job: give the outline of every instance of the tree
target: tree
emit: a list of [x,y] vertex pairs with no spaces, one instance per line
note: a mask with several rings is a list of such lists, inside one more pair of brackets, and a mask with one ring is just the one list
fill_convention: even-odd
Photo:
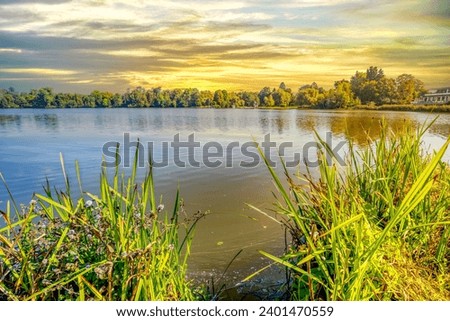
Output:
[[357,71],[350,81],[352,91],[355,93],[356,97],[360,99],[361,103],[366,104],[373,103],[378,105],[396,102],[395,101],[396,95],[395,81],[391,78],[387,78],[381,68],[372,66],[367,69],[366,73],[359,72]]
[[229,106],[227,107],[237,108],[235,107],[240,107],[244,106],[245,102],[241,97],[240,95],[235,92],[231,92],[229,95]]
[[263,104],[267,106],[265,103],[266,98],[270,95],[271,95],[272,91],[269,87],[264,87],[259,93],[258,95],[259,101]]
[[206,91],[200,91],[199,98],[199,105],[197,106],[208,107],[209,107],[213,105],[214,98],[214,94],[210,91],[208,90],[204,90]]
[[244,106],[251,107],[258,107],[260,103],[260,101],[257,93],[244,91],[239,93],[242,99],[244,102]]
[[172,100],[171,97],[171,92],[168,90],[162,90],[159,94],[157,98],[160,104],[160,107],[166,108],[164,107],[169,107],[173,106]]
[[224,108],[229,107],[229,101],[228,92],[225,90],[216,90],[214,94],[214,105],[219,107]]
[[319,103],[323,103],[326,95],[325,91],[322,87],[318,87],[318,85],[314,82],[310,85],[305,85],[299,88],[295,99],[296,103],[300,106],[309,106],[318,107]]
[[65,94],[59,93],[55,95],[55,97],[54,101],[55,107],[60,108],[66,108],[68,104],[69,100],[69,94]]
[[191,107],[195,107],[200,106],[200,92],[198,89],[194,88],[190,88],[189,90],[188,88],[188,106]]
[[171,93],[171,100],[174,108],[175,107],[187,107],[188,105],[188,100],[185,94],[185,91],[181,89],[173,89]]
[[273,98],[272,94],[270,94],[264,98],[264,105],[268,107],[272,107],[275,106],[275,102]]
[[410,74],[402,74],[396,78],[395,82],[398,102],[404,104],[409,104],[417,98],[422,94],[426,92],[424,88],[424,83]]
[[19,107],[15,104],[14,99],[15,101],[14,96],[11,91],[7,91],[2,89],[0,89],[0,108],[12,108]]
[[46,87],[38,90],[36,95],[32,103],[33,107],[40,108],[46,108],[53,107],[54,99],[55,99],[53,91],[53,89],[48,87]]
[[328,108],[344,108],[354,106],[360,103],[359,99],[357,99],[351,89],[351,85],[349,81],[345,80],[336,81],[334,85],[335,88],[329,92],[328,99]]
[[373,66],[372,66],[368,68],[366,73],[367,77],[366,76],[367,80],[372,81],[372,80],[377,81],[381,80],[384,76],[384,72],[383,69]]
[[365,101],[364,97],[363,99],[364,93],[363,95],[365,85],[367,81],[367,74],[363,72],[356,71],[355,75],[351,77],[350,83],[352,92],[362,101],[364,100]]
[[293,99],[292,90],[286,86],[284,82],[282,82],[277,90],[273,90],[272,93],[273,98],[275,102],[275,105],[278,106],[285,107],[290,105]]
[[114,94],[112,98],[111,99],[111,106],[114,107],[121,107],[123,106],[123,102],[122,95],[118,94]]
[[393,78],[382,77],[376,84],[376,90],[377,96],[375,102],[378,105],[387,104],[391,104],[396,102],[397,95],[395,81]]
[[[151,108],[152,107],[166,107],[165,104],[165,99],[164,94],[161,87],[151,88],[146,94],[147,96],[147,100],[149,103]],[[125,100],[124,97],[123,100]]]
[[94,97],[90,95],[87,95],[83,97],[83,105],[84,107],[95,108],[95,99]]
[[411,74],[403,74],[394,79],[385,77],[383,69],[371,65],[365,72],[356,71],[349,81],[345,80],[335,81],[333,89],[325,90],[314,82],[300,87],[295,94],[282,81],[277,88],[264,87],[258,92],[217,90],[213,92],[208,90],[200,91],[195,88],[163,90],[160,86],[147,90],[142,87],[137,87],[122,94],[94,90],[89,95],[68,93],[54,93],[52,88],[46,87],[19,93],[12,87],[5,89],[0,89],[0,108],[34,107],[39,108],[55,107],[59,108],[96,107],[203,107],[213,106],[223,108],[237,107],[278,106],[285,107],[293,104],[324,108],[342,108],[354,106],[360,104],[375,104],[410,103],[425,91],[423,82],[417,79]]
[[281,88],[278,88],[277,90],[272,93],[275,103],[276,106],[279,106],[284,107],[289,106],[292,100],[292,96],[291,92]]
[[15,107],[26,108],[32,107],[30,101],[26,98],[29,96],[25,93],[16,94],[17,94],[13,95],[14,99],[14,103]]
[[95,102],[95,107],[106,108],[112,107],[112,100],[114,95],[112,93],[108,92],[101,92],[97,90],[95,90],[90,94],[93,98]]
[[146,90],[142,87],[138,87],[131,91],[129,89],[125,95],[124,93],[123,101],[124,105],[128,107],[149,107],[149,103],[147,99]]

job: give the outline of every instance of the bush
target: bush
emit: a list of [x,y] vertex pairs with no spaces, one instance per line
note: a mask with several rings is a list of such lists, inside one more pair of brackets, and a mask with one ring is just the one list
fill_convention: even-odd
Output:
[[69,180],[66,176],[66,191],[53,194],[48,185],[44,195],[37,195],[28,207],[17,208],[8,202],[6,212],[2,211],[6,224],[0,231],[0,300],[193,300],[195,295],[190,282],[185,278],[193,225],[188,226],[183,240],[179,242],[179,230],[182,225],[179,221],[180,201],[178,194],[172,213],[168,214],[163,205],[155,202],[151,167],[141,184],[136,184],[136,162],[131,175],[127,180],[116,168],[114,177],[109,182],[106,171],[102,171],[99,196],[84,192],[77,201],[71,196]]
[[441,158],[450,142],[450,137],[436,155],[424,155],[421,146],[421,139],[426,127],[414,134],[409,127],[397,134],[388,134],[387,128],[383,125],[381,138],[370,146],[358,152],[349,141],[350,147],[345,167],[339,168],[336,161],[329,167],[327,156],[333,157],[332,149],[318,137],[321,147],[319,177],[309,172],[300,177],[302,184],[296,183],[286,171],[289,189],[285,188],[274,170],[268,166],[281,197],[278,201],[278,213],[282,215],[280,220],[291,233],[292,240],[288,251],[280,258],[264,252],[265,256],[286,267],[290,274],[288,289],[292,299],[299,300],[450,300],[450,242],[450,167]]

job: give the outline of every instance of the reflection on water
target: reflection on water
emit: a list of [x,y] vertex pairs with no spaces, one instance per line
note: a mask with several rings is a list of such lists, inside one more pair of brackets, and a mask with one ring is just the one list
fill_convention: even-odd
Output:
[[[0,141],[2,149],[0,168],[18,202],[28,203],[34,191],[42,192],[42,185],[47,177],[52,185],[64,186],[59,163],[59,152],[63,153],[69,173],[75,178],[73,166],[75,160],[79,160],[84,188],[96,194],[103,146],[108,141],[122,142],[124,133],[130,133],[131,141],[152,142],[171,141],[178,132],[185,142],[188,134],[193,133],[203,146],[208,141],[215,141],[224,146],[233,141],[242,143],[255,140],[261,141],[268,132],[278,145],[282,142],[292,142],[296,146],[301,146],[314,139],[313,129],[323,137],[331,131],[336,141],[351,137],[361,146],[367,144],[367,134],[373,139],[378,139],[380,131],[379,123],[385,118],[388,127],[397,132],[406,122],[418,126],[434,118],[431,114],[403,112],[356,111],[249,110],[179,109],[83,109],[74,110],[0,110]],[[283,250],[283,230],[269,219],[248,208],[245,204],[248,203],[269,211],[273,208],[273,186],[266,168],[261,164],[254,168],[243,168],[236,165],[243,159],[238,150],[233,150],[233,168],[191,168],[169,167],[155,169],[155,181],[158,195],[162,195],[168,210],[179,185],[188,213],[209,210],[212,214],[202,221],[197,229],[192,251],[191,270],[195,273],[209,278],[211,273],[221,273],[239,249],[244,249],[243,254],[233,263],[231,277],[237,280],[264,263],[259,254],[258,249],[279,255]],[[425,136],[425,142],[436,148],[440,147],[450,132],[450,114],[441,114]],[[8,195],[4,187],[0,185],[0,208],[4,208]],[[179,154],[186,155],[186,150],[181,150]],[[445,159],[450,159],[448,151]]]
[[260,127],[263,132],[269,132],[269,119],[268,117],[264,115],[259,118],[259,123]]
[[305,132],[311,132],[315,129],[317,128],[317,118],[310,115],[299,115],[296,119],[296,125],[299,130]]
[[8,128],[13,128],[15,127],[20,128],[21,124],[22,117],[18,115],[4,115],[0,114],[0,127],[5,130],[8,130]]
[[331,132],[335,135],[342,135],[347,139],[352,139],[357,145],[362,146],[367,145],[370,140],[375,140],[379,138],[383,124],[384,122],[388,128],[394,132],[398,132],[404,130],[408,126],[412,126],[416,129],[419,124],[417,121],[413,121],[407,114],[402,117],[387,117],[383,114],[367,116],[360,112],[356,112],[350,117],[329,117],[328,119]]
[[58,116],[54,114],[37,114],[39,115],[34,115],[34,119],[37,126],[38,127],[43,128],[47,130],[53,131],[58,129]]
[[222,131],[228,131],[228,121],[226,116],[225,114],[223,115],[219,115],[215,117],[214,118],[214,122],[215,128],[216,128]]
[[283,133],[289,126],[290,121],[289,120],[284,118],[283,116],[286,116],[286,114],[281,114],[281,113],[277,115],[272,119],[274,127],[276,127],[277,131],[279,134],[283,134]]
[[436,122],[438,123],[433,124],[433,126],[429,129],[430,133],[444,137],[449,137],[450,135],[450,124],[448,123]]

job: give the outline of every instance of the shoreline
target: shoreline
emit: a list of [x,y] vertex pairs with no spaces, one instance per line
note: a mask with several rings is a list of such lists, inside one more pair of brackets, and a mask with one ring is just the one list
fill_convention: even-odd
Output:
[[261,106],[263,107],[247,107],[225,108],[209,106],[210,107],[131,107],[127,107],[123,106],[119,107],[80,107],[72,108],[50,107],[27,107],[5,108],[0,108],[0,110],[22,110],[20,109],[31,110],[35,109],[44,110],[51,110],[55,109],[62,110],[69,109],[67,110],[88,109],[162,109],[222,109],[255,110],[253,109],[262,110],[312,110],[335,111],[355,111],[359,110],[382,111],[395,111],[418,112],[434,112],[445,113],[450,112],[450,105],[444,104],[446,105],[381,105],[377,106],[365,105],[360,105],[352,107],[340,108],[322,108],[306,106],[293,106],[281,107],[277,106],[269,107]]

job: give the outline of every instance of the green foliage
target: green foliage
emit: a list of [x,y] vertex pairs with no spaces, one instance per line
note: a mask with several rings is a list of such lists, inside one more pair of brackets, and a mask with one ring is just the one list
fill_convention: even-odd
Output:
[[264,87],[258,92],[217,90],[213,92],[206,90],[201,91],[195,88],[164,90],[160,87],[148,89],[141,87],[129,89],[123,94],[105,92],[94,90],[88,95],[61,93],[54,94],[52,88],[42,88],[38,90],[32,90],[28,93],[18,93],[12,88],[8,90],[0,90],[0,108],[34,107],[39,108],[77,108],[81,107],[98,108],[122,107],[135,108],[145,108],[149,107],[164,108],[208,107],[223,108],[256,107],[260,106],[271,107],[306,106],[316,108],[345,108],[352,107],[362,104],[366,105],[409,104],[425,92],[423,82],[408,74],[402,74],[395,79],[386,77],[382,68],[371,66],[364,72],[356,72],[350,81],[344,80],[336,81],[333,89],[326,90],[315,83],[301,86],[295,93],[282,81],[278,88]]
[[326,100],[326,92],[323,88],[318,86],[314,81],[311,85],[305,85],[299,88],[296,98],[296,103],[300,106],[310,106],[319,107],[324,105]]
[[398,97],[398,102],[404,104],[409,104],[417,98],[422,94],[426,92],[423,82],[417,79],[413,76],[409,74],[402,74],[396,78],[397,93]]
[[15,97],[14,93],[6,90],[0,89],[0,108],[15,108],[19,107],[15,102]]
[[54,105],[54,94],[52,89],[45,87],[47,88],[43,88],[39,89],[33,100],[32,104],[37,108],[44,108],[53,107]]
[[[9,201],[3,215],[6,226],[0,229],[0,300],[195,300],[194,292],[186,276],[187,259],[189,255],[194,223],[182,222],[179,217],[181,202],[178,194],[171,214],[163,211],[163,206],[156,204],[151,167],[141,184],[136,183],[136,162],[131,175],[128,179],[116,169],[111,179],[105,169],[101,174],[100,195],[94,195],[81,190],[83,196],[77,199],[71,197],[71,187],[63,165],[63,172],[66,182],[66,191],[54,193],[47,187],[44,195],[37,195],[28,208],[12,209]],[[179,230],[184,225],[186,229],[184,239],[180,239]]]
[[260,104],[260,100],[258,94],[253,92],[243,91],[244,92],[240,92],[239,94],[244,103],[244,106],[249,107],[258,107]]
[[217,107],[224,108],[228,106],[229,105],[229,101],[228,92],[225,90],[216,90],[214,94],[213,104]]
[[355,96],[351,89],[351,85],[349,81],[345,80],[335,82],[335,88],[329,92],[329,108],[344,108],[353,107],[361,103]]
[[272,94],[274,101],[275,106],[286,107],[290,105],[293,99],[291,91],[289,89],[285,89],[286,87],[283,82],[282,84],[284,88],[280,85],[280,88],[273,92]]
[[96,107],[104,108],[108,108],[112,107],[114,94],[113,94],[109,92],[101,92],[97,90],[95,90],[89,95],[94,98],[93,99]]
[[408,74],[402,74],[395,79],[389,78],[385,76],[383,70],[372,66],[365,73],[357,72],[351,79],[351,89],[360,100],[362,104],[368,104],[373,103],[377,105],[390,104],[409,104],[411,103],[422,94],[426,92],[423,86],[423,82]]
[[269,96],[264,97],[263,103],[264,101],[264,106],[268,107],[272,107],[275,106],[275,100],[273,98],[272,94],[267,95]]
[[358,72],[351,78],[351,89],[361,101],[362,104],[367,104],[372,103],[379,105],[395,102],[396,92],[395,82],[393,79],[385,77],[383,70],[372,66],[364,73]]
[[148,101],[145,89],[142,87],[138,87],[133,90],[128,90],[124,95],[123,101],[124,101],[125,106],[130,107],[149,107],[150,105]]
[[345,167],[340,167],[330,147],[318,136],[318,142],[321,147],[319,174],[308,172],[300,177],[301,184],[295,182],[286,171],[288,190],[271,167],[267,165],[281,197],[277,201],[281,221],[291,233],[292,242],[288,251],[280,258],[267,253],[261,253],[287,268],[290,274],[289,289],[292,299],[301,300],[450,300],[450,237],[450,169],[447,163],[440,161],[450,142],[450,138],[434,156],[422,153],[421,138],[427,128],[421,128],[416,134],[408,127],[392,135],[383,124],[380,138],[365,149],[356,150],[350,140]]
[[367,77],[366,77],[368,81],[379,81],[385,77],[384,72],[383,70],[375,66],[372,66],[368,68],[366,72]]

